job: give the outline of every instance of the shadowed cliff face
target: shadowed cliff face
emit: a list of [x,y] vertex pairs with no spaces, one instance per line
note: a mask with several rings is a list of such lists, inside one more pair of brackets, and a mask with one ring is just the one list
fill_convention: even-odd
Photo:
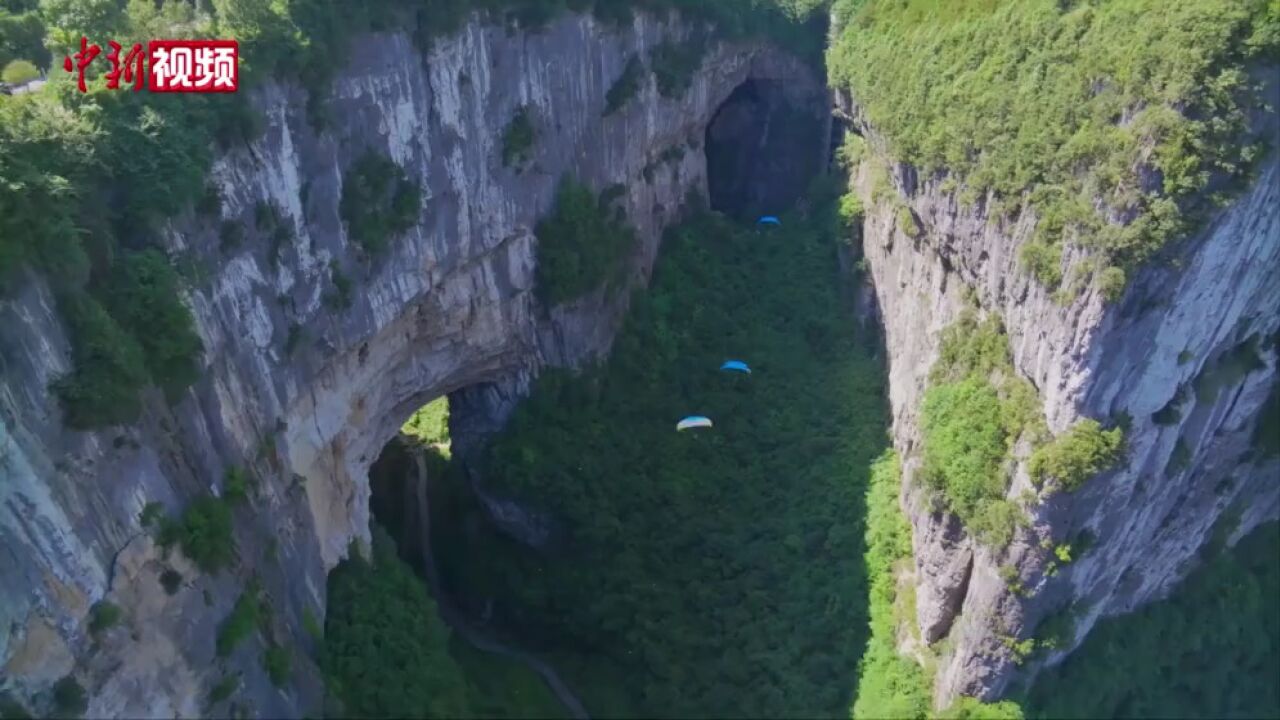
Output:
[[717,112],[706,132],[705,147],[708,171],[708,185],[711,208],[744,219],[782,213],[804,193],[827,157],[829,121],[825,106],[798,103],[785,82],[751,79],[739,86]]
[[[569,15],[530,35],[472,23],[422,56],[407,37],[394,34],[360,37],[327,97],[332,123],[319,133],[306,121],[306,94],[291,85],[265,85],[252,94],[267,126],[262,138],[218,157],[210,177],[222,195],[221,216],[212,223],[185,212],[163,228],[168,251],[187,256],[210,271],[188,294],[205,350],[202,380],[171,404],[155,393],[138,425],[83,433],[65,431],[47,387],[69,368],[68,344],[47,284],[32,275],[0,311],[0,613],[0,683],[25,703],[70,672],[88,689],[90,716],[201,715],[208,689],[228,671],[244,675],[236,700],[252,716],[319,714],[322,692],[301,618],[308,612],[323,623],[325,575],[369,529],[368,468],[408,416],[428,399],[457,392],[485,423],[499,424],[542,366],[575,364],[608,349],[628,296],[593,293],[559,308],[540,307],[532,293],[537,249],[533,228],[550,206],[562,175],[572,175],[598,190],[618,182],[627,188],[620,202],[639,238],[628,268],[633,284],[647,280],[663,232],[690,191],[706,196],[704,154],[685,151],[677,161],[659,161],[665,151],[699,146],[717,108],[746,80],[779,81],[820,107],[826,95],[810,68],[761,44],[714,45],[682,97],[662,98],[649,77],[624,108],[602,120],[607,95],[632,55],[687,34],[680,23],[642,16],[620,31]],[[235,566],[214,576],[196,571],[176,551],[166,559],[138,523],[142,507],[156,501],[174,516],[203,492],[222,493],[224,473],[235,466],[257,479],[248,504],[234,511]],[[418,221],[376,258],[365,257],[349,236],[338,211],[346,170],[369,149],[386,155],[422,188]],[[216,630],[254,574],[271,602],[273,633],[294,651],[294,677],[283,691],[272,688],[261,667],[262,638],[252,637],[221,663],[213,658]],[[537,134],[528,166],[518,172],[501,161],[504,130],[520,107],[526,108]],[[121,606],[125,616],[89,655],[88,608],[102,598]],[[274,204],[291,237],[277,248],[254,227],[255,207]],[[220,248],[221,222],[241,223],[246,238],[235,248]],[[170,567],[182,573],[185,584],[172,596],[160,589],[159,575]],[[350,304],[332,302],[340,277],[351,283]]]

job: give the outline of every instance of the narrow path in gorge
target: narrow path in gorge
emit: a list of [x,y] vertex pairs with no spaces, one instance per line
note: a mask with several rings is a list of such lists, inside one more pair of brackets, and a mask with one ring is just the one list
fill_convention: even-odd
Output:
[[543,660],[521,650],[507,646],[486,636],[468,623],[459,611],[454,608],[440,588],[435,564],[430,535],[430,521],[427,488],[428,475],[426,462],[421,447],[412,450],[417,469],[416,493],[418,510],[421,520],[423,569],[431,596],[435,599],[441,618],[467,642],[481,651],[501,655],[525,664],[537,673],[575,719],[589,720],[589,715],[577,697],[560,678],[553,668]]

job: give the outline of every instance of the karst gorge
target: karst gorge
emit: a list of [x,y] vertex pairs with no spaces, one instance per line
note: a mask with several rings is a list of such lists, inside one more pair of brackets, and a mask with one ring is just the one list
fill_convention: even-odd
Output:
[[[0,717],[993,718],[1280,717],[1280,3],[1270,0],[379,0],[0,0]],[[62,64],[84,37],[128,46],[158,38],[236,38],[240,88],[224,95],[109,89],[100,57],[83,93]]]

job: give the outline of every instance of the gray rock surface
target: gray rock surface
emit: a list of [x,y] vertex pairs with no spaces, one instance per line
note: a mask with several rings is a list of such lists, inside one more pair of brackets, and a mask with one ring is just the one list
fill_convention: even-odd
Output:
[[[967,207],[943,187],[943,177],[920,177],[912,167],[890,165],[890,195],[873,201],[871,173],[865,169],[854,181],[866,204],[864,246],[885,327],[895,445],[904,458],[902,501],[913,528],[918,623],[926,641],[950,635],[937,664],[935,702],[942,707],[958,694],[997,698],[1016,676],[1063,658],[1068,648],[1018,666],[1004,640],[1033,638],[1037,623],[1054,611],[1074,610],[1076,644],[1099,617],[1121,613],[1163,596],[1189,570],[1221,521],[1233,541],[1255,525],[1280,514],[1280,458],[1264,459],[1250,448],[1260,409],[1276,379],[1280,332],[1280,157],[1273,155],[1259,166],[1256,181],[1194,237],[1177,243],[1135,276],[1120,301],[1105,304],[1097,287],[1090,287],[1068,304],[1059,304],[1019,266],[1016,253],[1034,225],[1029,212],[1006,222],[986,214],[984,201]],[[999,552],[979,545],[915,482],[920,446],[919,412],[941,333],[975,299],[982,312],[1000,316],[1007,331],[1016,370],[1038,388],[1048,426],[1056,435],[1081,418],[1132,418],[1124,463],[1073,493],[1044,498],[1030,484],[1021,452],[1007,497],[1016,500],[1031,492],[1031,526]],[[1048,545],[1077,541],[1083,530],[1095,537],[1091,550],[1053,574],[1047,573]],[[1220,358],[1252,337],[1262,366],[1240,376],[1221,372]],[[867,138],[874,153],[885,157],[883,142],[847,96],[837,102]],[[913,240],[897,226],[895,205],[910,207],[925,232]],[[1215,396],[1198,398],[1193,386],[1199,376],[1224,378]],[[1183,392],[1178,420],[1160,425],[1152,416]],[[1180,440],[1190,453],[1184,468],[1165,470]],[[1066,251],[1064,277],[1085,259],[1077,249]],[[1013,569],[1024,592],[1012,593],[999,569]]]
[[[72,672],[88,689],[90,717],[201,715],[208,688],[226,673],[242,673],[237,710],[266,718],[320,713],[322,690],[301,620],[306,612],[324,622],[325,574],[368,534],[368,467],[414,409],[440,395],[491,385],[517,395],[544,364],[573,365],[607,349],[625,306],[626,292],[611,299],[597,293],[558,308],[541,308],[532,295],[537,245],[532,228],[550,206],[559,178],[569,172],[597,189],[625,183],[624,206],[641,240],[630,265],[631,281],[648,279],[663,227],[675,219],[690,189],[706,197],[706,161],[699,151],[660,165],[647,182],[642,172],[666,150],[701,139],[718,106],[746,79],[784,80],[824,111],[826,93],[805,66],[760,44],[713,45],[688,91],[674,100],[659,97],[650,78],[626,108],[604,119],[605,96],[632,54],[689,31],[678,22],[639,15],[630,27],[615,31],[586,17],[563,17],[541,31],[527,34],[471,23],[423,56],[403,34],[359,37],[328,101],[333,122],[319,135],[306,121],[306,95],[296,86],[270,85],[254,90],[253,101],[267,119],[263,138],[217,157],[212,175],[223,196],[221,217],[213,221],[188,214],[172,219],[164,234],[171,251],[194,259],[209,272],[187,295],[205,346],[205,377],[171,405],[154,392],[138,425],[83,433],[64,430],[48,383],[69,369],[68,344],[46,284],[33,275],[0,308],[0,685],[32,708],[55,680]],[[184,564],[178,552],[165,562],[139,527],[139,512],[152,500],[176,515],[194,495],[217,490],[231,466],[248,467],[259,480],[250,505],[235,512],[238,565],[212,578]],[[346,167],[369,147],[386,153],[422,185],[420,220],[379,258],[365,259],[348,237],[337,212]],[[262,639],[246,642],[226,661],[214,658],[215,630],[253,574],[259,575],[274,611],[275,634],[294,651],[295,677],[283,690],[270,686],[260,666]],[[502,166],[501,143],[506,125],[521,105],[530,108],[538,132],[531,165],[521,172]],[[295,235],[273,260],[252,219],[259,202],[275,204]],[[85,618],[91,604],[106,597],[125,609],[123,622],[92,649]],[[324,300],[334,293],[331,264],[353,283],[352,304],[344,309]],[[242,222],[247,236],[236,249],[219,249],[219,220]],[[169,597],[156,579],[166,565],[184,574],[184,588]]]

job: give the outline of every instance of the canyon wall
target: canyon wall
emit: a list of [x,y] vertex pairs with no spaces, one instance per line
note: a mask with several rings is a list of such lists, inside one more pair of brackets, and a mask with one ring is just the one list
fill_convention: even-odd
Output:
[[[1095,286],[1062,303],[1019,266],[1018,249],[1029,236],[1035,221],[1030,211],[1006,220],[986,212],[987,198],[967,206],[937,178],[889,160],[883,138],[861,118],[854,99],[840,96],[837,103],[888,171],[888,193],[864,162],[852,183],[865,203],[864,252],[886,333],[894,443],[905,462],[901,501],[913,528],[916,628],[900,628],[904,649],[936,660],[935,702],[940,708],[960,694],[995,700],[1045,663],[1060,661],[1100,617],[1121,613],[1167,594],[1215,536],[1233,542],[1260,522],[1280,516],[1280,459],[1255,450],[1260,409],[1275,386],[1280,349],[1280,156],[1260,162],[1254,181],[1195,236],[1178,242],[1134,275],[1120,300],[1108,303]],[[967,310],[998,317],[1005,327],[1015,369],[1037,388],[1047,424],[1056,435],[1082,417],[1129,423],[1124,460],[1074,492],[1048,495],[1030,483],[1026,447],[1017,449],[1007,498],[1026,504],[1029,523],[1006,549],[978,544],[918,481],[921,445],[920,410],[942,331]],[[1009,645],[1034,637],[1043,618],[1069,612],[1076,620],[1070,644],[1020,659]],[[1064,566],[1050,562],[1053,546],[1092,535],[1092,546]],[[897,210],[905,204],[923,231],[913,237],[902,229]],[[1079,250],[1066,249],[1064,277],[1087,259]]]
[[[631,56],[692,31],[677,20],[643,16],[619,30],[582,16],[568,16],[532,33],[472,22],[424,54],[402,33],[359,37],[327,100],[332,120],[322,133],[307,124],[306,94],[296,86],[269,83],[251,92],[267,128],[258,140],[218,156],[211,175],[223,198],[220,218],[200,218],[192,211],[171,220],[164,233],[170,254],[201,270],[182,300],[192,306],[204,348],[202,380],[171,402],[152,391],[139,424],[87,432],[65,430],[48,383],[70,369],[68,343],[47,284],[33,273],[0,309],[0,688],[33,710],[48,707],[48,688],[69,673],[88,689],[90,716],[190,716],[204,713],[208,689],[226,674],[240,672],[244,683],[233,699],[235,712],[266,717],[320,713],[323,693],[302,618],[324,619],[325,574],[368,534],[368,467],[413,409],[449,392],[507,408],[543,365],[574,365],[607,349],[625,309],[627,293],[594,293],[555,309],[540,306],[533,295],[537,242],[533,230],[566,173],[599,190],[622,183],[621,203],[640,240],[628,268],[632,284],[648,279],[664,227],[677,218],[690,191],[706,198],[705,132],[718,107],[747,79],[774,83],[824,117],[828,96],[810,67],[761,43],[712,44],[686,92],[661,98],[647,72],[635,99],[605,118],[606,96]],[[215,575],[201,573],[175,550],[166,557],[140,525],[140,512],[151,501],[176,516],[194,496],[221,492],[224,474],[231,467],[247,468],[257,482],[248,505],[235,510],[236,566]],[[344,173],[369,149],[385,153],[422,187],[419,220],[378,258],[363,259],[338,216]],[[285,688],[272,687],[260,665],[261,639],[244,643],[225,660],[214,656],[216,630],[252,577],[258,577],[272,609],[272,634],[293,652],[295,671]],[[530,164],[519,171],[502,164],[503,134],[520,106],[528,109],[537,133]],[[291,240],[276,248],[255,226],[256,207],[265,202],[277,206]],[[90,606],[107,599],[124,610],[121,623],[93,638],[85,625]],[[219,226],[225,220],[242,224],[246,238],[234,247],[220,247]],[[182,573],[182,586],[171,596],[158,581],[167,568]],[[350,304],[333,301],[343,277],[351,284]]]

